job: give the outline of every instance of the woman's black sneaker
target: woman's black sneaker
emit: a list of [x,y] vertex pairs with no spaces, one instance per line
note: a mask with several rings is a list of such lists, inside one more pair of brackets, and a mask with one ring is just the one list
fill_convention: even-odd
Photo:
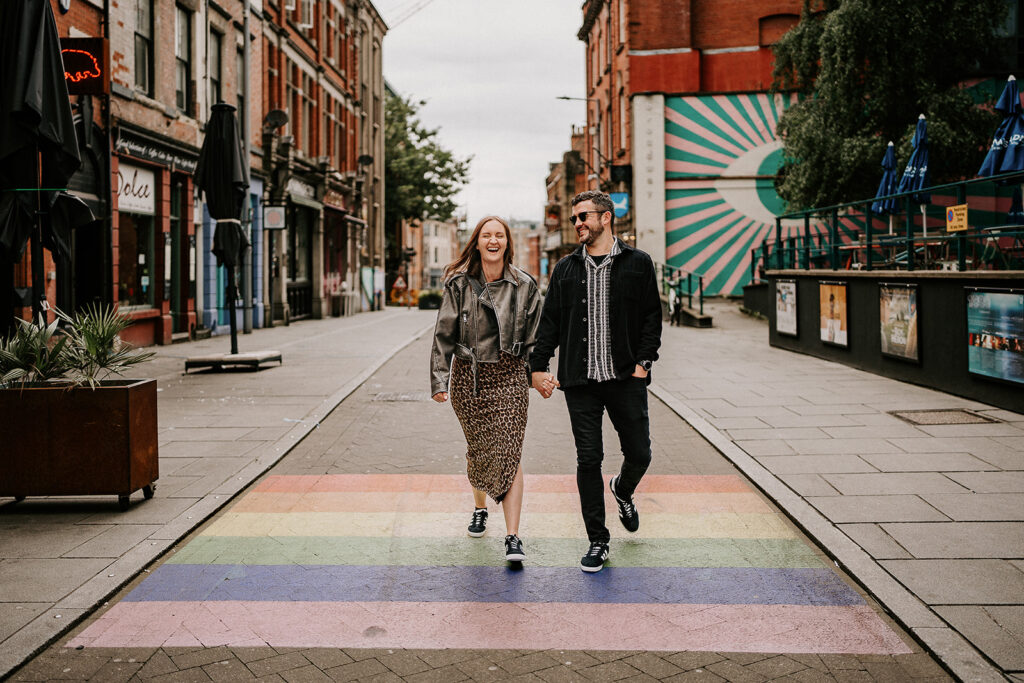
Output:
[[580,567],[584,572],[593,573],[601,571],[609,555],[609,546],[607,543],[591,542],[588,552],[581,558]]
[[513,534],[505,536],[505,559],[510,562],[521,562],[525,560],[525,555],[521,541],[517,535]]
[[626,530],[630,532],[637,532],[639,525],[639,519],[637,510],[632,497],[627,498],[621,498],[616,490],[619,479],[619,475],[617,475],[610,480],[610,489],[618,505],[619,519]]
[[486,508],[475,508],[469,525],[467,529],[468,535],[472,537],[480,537],[485,535],[488,512]]

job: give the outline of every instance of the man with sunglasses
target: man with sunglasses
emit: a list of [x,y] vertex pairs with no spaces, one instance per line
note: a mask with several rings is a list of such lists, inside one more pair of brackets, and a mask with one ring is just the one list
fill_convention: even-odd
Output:
[[[636,532],[640,520],[632,497],[651,460],[647,391],[652,363],[657,360],[662,328],[662,308],[651,256],[614,237],[614,207],[608,194],[589,190],[573,197],[573,222],[581,247],[557,263],[549,279],[535,346],[530,357],[533,385],[546,399],[557,386],[564,392],[577,451],[577,484],[590,547],[579,563],[583,572],[600,572],[608,558],[610,534],[605,524],[602,423],[605,410],[617,432],[624,458],[619,474],[612,478],[609,486],[618,506],[620,520],[628,532]],[[559,353],[557,379],[547,369],[557,347]]]

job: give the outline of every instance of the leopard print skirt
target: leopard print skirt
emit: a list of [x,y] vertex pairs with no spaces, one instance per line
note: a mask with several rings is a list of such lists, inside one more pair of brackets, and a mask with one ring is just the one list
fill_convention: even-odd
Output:
[[520,463],[527,420],[529,396],[525,361],[502,352],[498,363],[477,363],[477,391],[475,396],[471,361],[454,358],[451,377],[451,402],[464,432],[467,443],[468,478],[473,487],[500,503],[510,488]]

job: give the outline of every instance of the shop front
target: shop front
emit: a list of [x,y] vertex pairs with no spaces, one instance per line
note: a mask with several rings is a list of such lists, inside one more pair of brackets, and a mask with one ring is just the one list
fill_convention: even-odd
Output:
[[120,312],[128,315],[134,323],[123,334],[126,340],[137,345],[167,344],[177,339],[185,340],[193,336],[197,325],[196,302],[197,257],[195,232],[191,219],[193,207],[191,174],[195,167],[195,151],[172,147],[167,143],[123,129],[118,131],[113,167],[115,209],[113,217],[113,297]]
[[293,177],[288,182],[287,227],[282,236],[285,268],[283,274],[289,319],[322,318],[325,311],[325,300],[322,287],[323,271],[313,266],[322,263],[322,236],[321,219],[323,204],[315,199],[315,189],[313,185]]

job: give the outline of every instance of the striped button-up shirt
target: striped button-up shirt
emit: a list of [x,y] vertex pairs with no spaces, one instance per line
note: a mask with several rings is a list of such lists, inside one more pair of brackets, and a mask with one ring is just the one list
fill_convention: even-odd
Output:
[[584,259],[587,276],[587,378],[598,381],[608,381],[616,378],[611,349],[610,317],[609,313],[610,299],[611,264],[615,256],[622,251],[616,238],[609,254],[598,265],[584,247]]

